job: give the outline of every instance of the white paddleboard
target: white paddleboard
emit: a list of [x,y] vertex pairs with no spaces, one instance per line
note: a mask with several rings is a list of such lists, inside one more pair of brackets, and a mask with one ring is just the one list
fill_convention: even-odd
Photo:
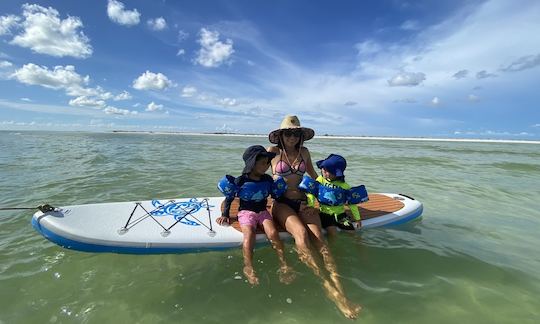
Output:
[[[221,216],[221,207],[224,197],[211,197],[209,198],[184,198],[169,200],[159,200],[79,205],[61,207],[51,212],[36,212],[32,219],[32,226],[46,238],[62,247],[83,251],[145,254],[160,253],[176,253],[223,249],[241,246],[243,237],[237,226],[221,226],[216,223],[216,219]],[[370,194],[370,202],[359,204],[362,217],[370,217],[362,221],[363,229],[405,223],[421,216],[423,207],[421,203],[407,196],[398,194]],[[260,232],[257,236],[258,243],[267,241],[266,236]],[[283,239],[291,236],[286,232],[280,232]]]

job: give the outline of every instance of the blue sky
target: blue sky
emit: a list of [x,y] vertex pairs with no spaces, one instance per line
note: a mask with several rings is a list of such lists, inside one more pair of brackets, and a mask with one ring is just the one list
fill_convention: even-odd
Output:
[[540,139],[540,1],[530,1],[247,1],[130,1],[101,0],[97,1],[0,1],[0,129],[86,130],[97,131],[125,130],[156,131],[267,133],[277,127],[285,114],[297,114],[304,125],[315,129],[318,134],[531,139]]

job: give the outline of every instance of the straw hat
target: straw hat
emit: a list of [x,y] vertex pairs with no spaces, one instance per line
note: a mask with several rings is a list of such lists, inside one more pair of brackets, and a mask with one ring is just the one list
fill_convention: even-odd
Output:
[[302,132],[302,136],[304,142],[313,138],[315,133],[313,129],[304,127],[301,127],[300,122],[297,116],[291,115],[287,115],[281,123],[280,128],[273,131],[269,134],[269,141],[274,144],[279,144],[279,137],[282,130],[289,129],[300,129]]

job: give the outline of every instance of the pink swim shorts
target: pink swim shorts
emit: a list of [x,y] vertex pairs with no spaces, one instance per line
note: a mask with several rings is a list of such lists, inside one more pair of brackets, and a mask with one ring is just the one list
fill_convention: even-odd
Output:
[[242,225],[246,225],[255,228],[257,227],[257,224],[262,224],[264,220],[269,219],[267,220],[272,220],[272,216],[270,214],[267,210],[262,211],[258,213],[252,211],[246,210],[242,210],[238,212],[238,220],[241,226]]

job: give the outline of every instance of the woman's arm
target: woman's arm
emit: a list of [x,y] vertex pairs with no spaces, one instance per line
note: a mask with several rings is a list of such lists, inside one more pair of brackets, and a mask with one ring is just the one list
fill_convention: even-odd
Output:
[[302,153],[304,158],[306,162],[306,170],[308,174],[311,178],[315,179],[319,176],[318,175],[314,168],[312,163],[311,158],[309,151],[306,147],[304,147],[302,148],[303,152]]
[[276,154],[276,157],[273,158],[271,162],[271,172],[274,179],[278,178],[277,177],[275,174],[274,169],[275,171],[275,166],[279,160],[280,150],[277,146],[272,146],[267,148],[267,151]]

